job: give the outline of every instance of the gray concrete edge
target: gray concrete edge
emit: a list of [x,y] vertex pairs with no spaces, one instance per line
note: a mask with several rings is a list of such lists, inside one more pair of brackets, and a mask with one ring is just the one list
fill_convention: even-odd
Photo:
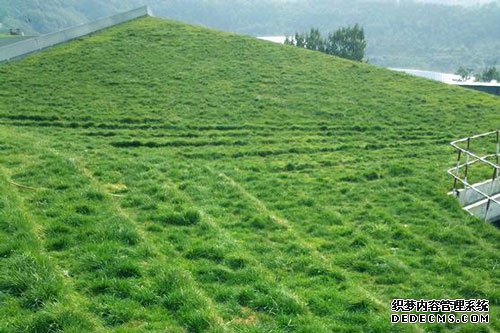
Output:
[[57,32],[35,37],[0,47],[0,62],[8,61],[21,58],[32,53],[82,37],[135,19],[148,16],[154,16],[149,6],[144,6],[139,8],[126,12],[103,18],[87,23],[68,28]]

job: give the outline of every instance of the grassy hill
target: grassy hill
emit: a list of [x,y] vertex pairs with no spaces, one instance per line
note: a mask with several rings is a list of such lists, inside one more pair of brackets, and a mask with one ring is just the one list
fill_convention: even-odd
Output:
[[[128,23],[20,60],[0,65],[0,332],[494,332],[499,330],[499,229],[469,216],[447,192],[452,184],[445,172],[455,157],[447,142],[454,139],[500,127],[500,98],[428,81],[313,52],[149,17]],[[490,325],[390,325],[390,303],[393,298],[437,299],[456,298],[483,298],[491,301]]]

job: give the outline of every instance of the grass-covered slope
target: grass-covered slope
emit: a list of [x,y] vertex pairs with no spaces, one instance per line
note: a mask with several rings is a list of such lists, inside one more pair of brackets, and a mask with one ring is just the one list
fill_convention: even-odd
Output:
[[[499,230],[467,215],[447,193],[452,182],[444,173],[455,157],[447,143],[453,139],[500,127],[500,100],[496,97],[431,82],[312,52],[151,18],[139,20],[0,66],[0,332],[400,332],[445,331],[490,332],[499,331]],[[393,298],[485,298],[491,302],[490,325],[390,325],[390,303]]]

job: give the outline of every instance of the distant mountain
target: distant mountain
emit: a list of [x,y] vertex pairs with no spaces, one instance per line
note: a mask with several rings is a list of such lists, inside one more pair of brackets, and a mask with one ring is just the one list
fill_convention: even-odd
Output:
[[[307,30],[314,25],[326,33],[342,26],[358,23],[364,26],[368,41],[367,55],[370,62],[383,66],[398,67],[408,67],[431,70],[452,71],[463,65],[477,69],[500,63],[500,6],[497,1],[485,4],[486,0],[424,0],[420,1],[465,5],[482,4],[468,7],[416,2],[405,0],[318,0],[314,1],[294,0],[149,0],[156,15],[239,33],[257,36],[282,35]],[[19,27],[29,34],[46,33],[146,4],[143,0],[111,1],[85,0],[28,0],[24,1],[0,0],[0,18],[4,31],[10,27]]]

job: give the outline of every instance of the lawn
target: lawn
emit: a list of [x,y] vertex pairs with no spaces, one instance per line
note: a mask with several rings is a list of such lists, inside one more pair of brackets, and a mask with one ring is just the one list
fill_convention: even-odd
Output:
[[[483,332],[500,331],[499,245],[500,233],[496,227],[469,216],[448,193],[453,183],[446,173],[456,157],[448,142],[455,139],[500,128],[500,98],[313,52],[155,18],[143,18],[0,66],[0,332]],[[435,299],[478,298],[490,300],[490,324],[448,324],[391,325],[390,306],[393,298]]]

